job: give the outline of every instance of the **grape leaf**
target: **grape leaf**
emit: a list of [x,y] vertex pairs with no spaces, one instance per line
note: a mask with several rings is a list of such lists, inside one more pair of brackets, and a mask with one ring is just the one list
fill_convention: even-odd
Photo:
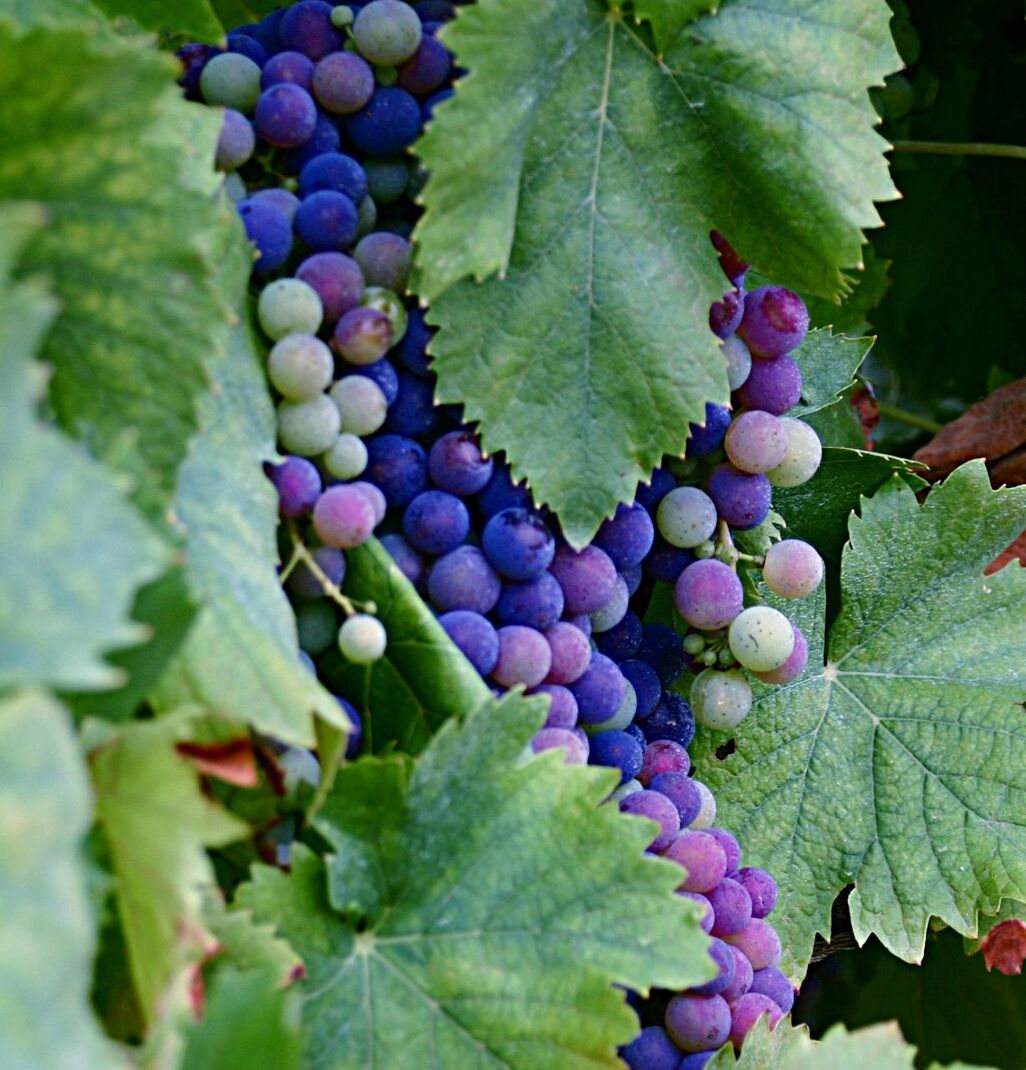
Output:
[[805,421],[816,431],[824,447],[828,446],[859,450],[865,450],[865,438],[859,413],[848,397],[842,397],[805,417]]
[[0,0],[0,17],[6,17],[22,28],[39,25],[54,27],[76,23],[88,26],[94,31],[101,32],[106,28],[105,19],[96,6],[89,0]]
[[219,971],[225,964],[238,971],[247,972],[271,973],[273,985],[284,987],[304,975],[302,962],[287,942],[274,935],[274,925],[256,923],[249,912],[237,909],[228,910],[219,891],[210,889],[204,899],[204,918],[220,947],[212,965]]
[[738,834],[752,863],[772,869],[782,889],[775,920],[788,952],[787,968],[793,978],[802,976],[817,931],[829,936],[831,903],[846,885],[853,932],[861,944],[874,932],[893,953],[909,961],[921,959],[928,920],[935,916],[965,935],[976,932],[978,913],[994,913],[1003,898],[1026,900],[1026,823],[1022,817],[1026,788],[1026,735],[1021,721],[1026,688],[1021,669],[1025,572],[1014,563],[992,577],[982,575],[993,554],[1026,525],[1026,487],[991,492],[983,465],[975,461],[956,471],[919,506],[912,491],[896,477],[863,505],[861,518],[852,518],[841,570],[842,609],[826,638],[827,662],[823,665],[822,595],[795,603],[790,611],[810,641],[810,670],[787,688],[759,688],[753,713],[735,732],[736,751],[720,762],[711,754],[723,737],[703,732],[694,744],[699,771],[718,795],[723,823]]
[[830,327],[834,332],[857,336],[865,335],[870,329],[869,315],[882,301],[892,282],[889,273],[891,261],[878,256],[873,245],[867,243],[862,250],[863,267],[852,275],[852,291],[839,302],[831,301],[807,295],[805,299],[809,309],[811,322],[818,327]]
[[217,41],[222,38],[222,26],[207,0],[116,0],[95,0],[96,5],[110,17],[126,16],[146,30],[170,29],[178,33],[204,41]]
[[355,665],[333,649],[319,659],[319,667],[331,687],[354,703],[364,717],[364,748],[377,751],[394,744],[407,753],[419,753],[442,723],[480,705],[489,696],[488,688],[463,654],[457,649],[382,545],[373,539],[347,554],[346,595],[359,601],[372,601],[387,632],[388,644],[383,658],[369,665]]
[[739,1070],[863,1070],[867,1065],[879,1070],[912,1070],[914,1049],[905,1043],[899,1030],[894,1023],[877,1025],[850,1033],[841,1025],[834,1027],[819,1041],[812,1040],[806,1027],[790,1028],[784,1023],[771,1032],[768,1027],[768,1020],[763,1017],[748,1037],[737,1062],[728,1048],[709,1063],[710,1070],[735,1067]]
[[715,12],[719,5],[720,0],[634,0],[633,11],[636,18],[650,23],[656,46],[661,54],[676,39],[684,27],[699,16],[711,12]]
[[133,724],[96,752],[91,763],[97,800],[97,818],[106,839],[116,881],[116,899],[141,1012],[147,1024],[159,1015],[159,1008],[171,987],[179,989],[188,982],[189,973],[217,944],[203,922],[203,889],[214,884],[214,874],[203,847],[227,844],[245,834],[248,828],[202,795],[197,775],[187,760],[177,754],[174,744],[190,736],[190,717],[185,713]]
[[212,5],[225,29],[230,30],[240,26],[256,22],[277,8],[282,6],[280,0],[212,0]]
[[224,353],[231,310],[216,286],[215,274],[224,239],[234,224],[232,207],[211,196],[220,181],[211,164],[220,121],[217,112],[182,101],[172,82],[175,66],[170,58],[94,28],[28,31],[19,37],[0,20],[0,96],[6,101],[0,119],[0,199],[34,199],[46,206],[47,222],[25,253],[21,271],[49,275],[62,308],[40,354],[57,369],[50,389],[53,406],[60,423],[137,480],[136,497],[153,520],[162,523],[178,465],[196,425],[195,400],[208,385],[204,366],[212,353]]
[[0,686],[38,682],[73,688],[105,688],[122,682],[124,673],[103,661],[105,651],[138,642],[142,630],[128,618],[135,589],[163,571],[168,555],[110,475],[63,435],[38,423],[33,412],[39,388],[38,366],[30,360],[57,310],[53,298],[37,279],[11,285],[7,276],[25,241],[44,221],[37,205],[0,206],[0,371],[5,385],[0,394],[0,479],[5,491],[0,523]]
[[809,332],[805,340],[792,355],[802,372],[803,386],[801,401],[789,415],[799,417],[818,411],[831,404],[852,386],[856,372],[873,345],[874,338],[849,338],[825,329],[817,329]]
[[605,769],[564,767],[555,752],[530,761],[523,750],[542,717],[537,706],[513,694],[441,729],[407,775],[407,758],[365,758],[343,769],[318,819],[318,828],[340,852],[324,865],[304,847],[296,847],[291,877],[261,866],[237,897],[258,919],[275,920],[307,964],[304,1015],[308,1038],[306,1066],[333,1070],[377,1065],[396,1070],[455,1070],[490,1067],[566,1070],[620,1066],[613,1049],[636,1031],[636,1018],[610,981],[640,989],[695,983],[712,972],[690,904],[670,893],[678,878],[665,863],[642,854],[651,825],[597,805],[615,781]]
[[428,171],[414,289],[431,302],[430,320],[441,328],[431,343],[440,401],[464,403],[487,448],[507,450],[516,476],[528,479],[538,502],[552,506],[572,544],[583,543],[665,455],[682,452],[688,422],[702,420],[705,403],[728,398],[724,364],[708,325],[708,305],[724,288],[707,233],[715,226],[776,281],[831,295],[843,286],[839,268],[860,258],[861,228],[879,222],[871,201],[893,195],[865,86],[897,65],[884,0],[735,0],[687,27],[659,63],[644,31],[596,0],[517,4],[486,0],[466,9],[443,35],[471,73],[438,112],[418,147]]
[[0,869],[0,1066],[22,1070],[108,1070],[127,1065],[104,1037],[91,1010],[88,996],[95,942],[94,923],[87,890],[88,876],[80,848],[90,825],[91,799],[86,775],[67,713],[45,693],[28,691],[0,700],[0,828],[4,845]]

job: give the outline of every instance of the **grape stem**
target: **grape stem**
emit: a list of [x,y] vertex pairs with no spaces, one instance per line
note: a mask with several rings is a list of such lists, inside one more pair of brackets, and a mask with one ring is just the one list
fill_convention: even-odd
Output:
[[293,553],[282,575],[283,581],[299,562],[304,564],[319,583],[326,595],[342,608],[348,618],[360,612],[376,614],[376,605],[372,602],[358,602],[350,599],[342,593],[338,586],[334,584],[321,568],[300,535],[294,521],[289,520],[288,525],[288,532],[293,545]]
[[879,401],[876,401],[876,407],[880,415],[888,418],[928,432],[934,434],[941,430],[942,425],[925,417],[920,416],[898,406]]
[[907,140],[898,140],[891,143],[895,152],[923,154],[952,155],[1012,158],[1026,160],[1026,147],[1014,145],[972,142],[942,142]]
[[734,544],[728,524],[722,518],[718,522],[717,535],[717,545],[715,557],[725,563],[736,572],[738,563],[745,562],[761,568],[764,563],[764,557],[752,555],[739,551]]

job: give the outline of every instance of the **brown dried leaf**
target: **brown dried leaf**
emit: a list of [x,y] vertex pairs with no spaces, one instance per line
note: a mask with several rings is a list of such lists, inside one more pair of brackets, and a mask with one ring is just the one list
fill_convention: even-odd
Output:
[[239,787],[248,788],[257,787],[259,780],[252,744],[249,738],[240,738],[228,741],[208,744],[183,742],[176,745],[177,752],[192,762],[200,773],[216,778]]
[[989,932],[981,947],[987,970],[990,971],[995,968],[1000,972],[1009,976],[1020,974],[1026,957],[1026,922],[1016,919],[1010,919],[1000,923]]
[[1024,532],[985,569],[985,575],[990,575],[999,571],[1012,561],[1017,559],[1026,566],[1026,532]]

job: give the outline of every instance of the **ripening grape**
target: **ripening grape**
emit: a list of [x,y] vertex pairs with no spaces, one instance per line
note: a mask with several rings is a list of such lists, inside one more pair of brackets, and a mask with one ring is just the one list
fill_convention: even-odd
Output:
[[721,731],[730,731],[743,721],[750,711],[752,704],[752,690],[747,680],[739,670],[718,671],[713,669],[706,669],[697,676],[691,687],[691,704],[697,720],[708,728]]
[[672,998],[667,1006],[665,1017],[666,1030],[676,1045],[686,1052],[699,1052],[718,1049],[730,1037],[731,1023],[731,1009],[719,994],[708,995],[679,995]]
[[263,91],[256,102],[254,119],[257,131],[266,143],[278,149],[295,148],[310,140],[317,126],[317,108],[309,93],[298,85],[290,83],[279,83]]
[[357,15],[352,28],[353,35],[360,52],[372,62],[379,65],[394,66],[412,57],[421,42],[422,31],[420,19],[410,6],[400,0],[371,0]]
[[344,40],[332,21],[333,5],[325,0],[301,0],[285,11],[279,23],[278,32],[282,47],[300,52],[315,60],[341,48]]
[[705,894],[715,887],[725,877],[727,864],[725,852],[715,838],[703,831],[685,830],[678,835],[664,853],[664,857],[679,864],[685,871],[680,888]]
[[287,399],[295,401],[308,400],[316,397],[329,387],[335,366],[330,349],[312,334],[291,333],[279,339],[271,350],[268,359],[268,376],[273,386]]
[[339,410],[342,432],[363,436],[369,435],[378,430],[384,423],[389,405],[384,394],[376,382],[366,376],[353,374],[343,377],[332,386],[329,395]]
[[377,518],[373,503],[368,495],[355,484],[331,486],[321,496],[314,507],[313,516],[314,528],[318,536],[326,545],[346,549],[362,545],[371,535],[377,522]]
[[741,931],[726,938],[727,942],[731,943],[745,953],[755,970],[778,965],[782,954],[782,948],[779,936],[770,924],[760,918],[753,918]]
[[534,753],[540,753],[552,749],[562,749],[566,752],[565,763],[573,765],[582,765],[587,764],[589,752],[587,742],[573,730],[554,728],[542,728],[532,739],[531,748]]
[[728,632],[728,641],[732,652],[740,664],[753,671],[765,672],[777,669],[783,665],[794,649],[795,641],[791,623],[783,614],[769,606],[757,605],[743,610],[731,623]]
[[743,588],[735,572],[721,561],[711,559],[694,562],[681,572],[674,589],[674,604],[678,612],[690,626],[703,630],[710,630],[726,627],[738,616],[743,606]]
[[779,968],[771,966],[754,971],[750,987],[751,991],[764,995],[771,999],[780,1009],[785,1014],[789,1013],[793,1006],[795,998],[795,992],[790,982]]
[[780,487],[793,487],[801,485],[808,481],[818,469],[822,458],[822,444],[815,430],[800,420],[787,417],[780,417],[787,436],[787,449],[781,462],[767,472],[767,477],[772,485]]
[[520,684],[530,688],[540,684],[548,673],[551,666],[551,653],[544,636],[536,630],[522,625],[508,625],[498,629],[499,652],[497,661],[491,675],[496,682],[507,688]]
[[276,84],[293,83],[308,91],[312,88],[315,65],[310,58],[298,52],[287,50],[270,57],[263,67],[261,74],[260,87],[265,90]]
[[752,474],[765,473],[782,462],[786,453],[788,440],[784,427],[778,418],[766,412],[756,410],[743,412],[734,419],[726,433],[724,445],[729,460],[740,471]]
[[368,460],[368,450],[362,439],[355,434],[341,433],[322,457],[323,466],[332,475],[339,479],[350,480],[357,478],[365,471]]
[[772,488],[766,476],[760,473],[746,473],[740,471],[730,464],[722,464],[715,469],[709,480],[708,486],[709,494],[715,504],[719,518],[732,527],[744,530],[752,528],[763,522],[768,516],[772,494]]
[[803,385],[802,375],[796,363],[789,356],[783,356],[770,360],[753,362],[749,375],[735,393],[742,406],[752,410],[761,410],[779,416],[791,410],[800,401]]
[[340,651],[348,660],[361,664],[367,664],[379,660],[384,654],[387,644],[387,633],[381,622],[375,617],[365,614],[355,614],[347,619],[339,629],[337,640]]
[[380,310],[363,307],[354,307],[345,312],[337,322],[333,335],[334,346],[345,359],[354,364],[367,365],[382,359],[395,341],[391,322]]
[[322,394],[306,401],[282,401],[276,411],[278,442],[285,451],[306,457],[312,457],[323,453],[331,447],[339,433],[341,420],[338,409],[328,396]]
[[312,70],[311,88],[319,104],[326,110],[334,114],[348,115],[358,111],[371,99],[375,86],[373,70],[363,58],[354,53],[342,51],[332,53],[322,58]]
[[556,624],[562,615],[564,607],[564,596],[559,583],[550,572],[544,572],[532,580],[505,584],[495,607],[495,614],[500,624],[524,624],[542,631]]
[[807,641],[804,635],[797,626],[791,623],[791,627],[794,638],[794,646],[792,652],[784,663],[778,669],[763,672],[757,671],[752,673],[762,682],[779,686],[791,682],[799,677],[804,671],[807,665],[809,652]]
[[397,294],[405,292],[411,265],[412,247],[408,241],[399,235],[387,232],[376,232],[367,235],[360,240],[352,254],[362,269],[367,285],[386,289]]
[[739,998],[731,1008],[731,1025],[729,1035],[734,1048],[740,1050],[745,1038],[761,1017],[767,1016],[771,1030],[775,1027],[783,1016],[783,1011],[772,999],[760,993],[749,992]]
[[766,360],[781,357],[798,347],[804,339],[809,325],[809,316],[805,304],[798,295],[782,287],[763,286],[746,294],[743,317],[738,332],[747,344],[753,356]]
[[699,811],[688,827],[692,830],[706,830],[711,828],[715,821],[717,810],[715,799],[710,789],[702,781],[693,781],[699,792],[701,803]]
[[464,654],[481,676],[489,676],[496,667],[500,653],[500,642],[496,629],[484,616],[469,610],[455,610],[442,614],[439,618],[439,623],[459,650]]
[[357,306],[364,287],[364,280],[358,265],[349,257],[339,252],[330,251],[314,254],[303,261],[296,272],[296,278],[311,286],[321,299],[324,321],[329,324],[336,323],[341,316]]
[[319,296],[313,288],[298,279],[278,279],[264,287],[259,298],[257,312],[261,327],[270,339],[278,341],[288,334],[296,333],[315,335],[320,327],[323,317],[323,310]]
[[808,543],[798,539],[787,539],[772,545],[766,554],[763,567],[763,579],[769,589],[779,596],[791,599],[804,597],[814,591],[821,583],[824,572],[823,560],[815,549]]
[[408,326],[408,314],[402,300],[393,292],[380,286],[367,285],[364,290],[360,300],[360,306],[375,309],[385,315],[391,324],[393,336],[393,344],[399,344],[405,336]]
[[496,605],[502,592],[501,580],[478,547],[463,545],[438,558],[428,575],[428,592],[434,606],[443,613],[452,610],[470,610],[480,614],[489,613]]
[[245,115],[253,111],[260,95],[260,67],[252,60],[240,54],[229,52],[212,57],[206,64],[200,76],[200,89],[206,103],[232,109]]
[[233,109],[226,109],[215,152],[215,165],[219,170],[230,171],[241,166],[249,160],[255,148],[255,135],[251,125],[244,115]]
[[697,487],[676,487],[662,498],[657,510],[656,523],[660,534],[670,545],[680,548],[692,548],[710,539],[717,527],[717,511],[713,500]]
[[726,360],[728,384],[731,391],[737,390],[748,379],[752,366],[752,360],[750,352],[742,340],[736,334],[726,338],[720,346]]

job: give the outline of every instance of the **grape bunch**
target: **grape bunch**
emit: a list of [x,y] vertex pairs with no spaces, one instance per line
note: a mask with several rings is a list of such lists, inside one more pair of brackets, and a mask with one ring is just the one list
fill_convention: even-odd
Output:
[[[191,44],[180,52],[186,94],[225,109],[217,159],[255,252],[253,278],[259,323],[269,342],[267,374],[276,395],[280,462],[266,469],[279,495],[283,583],[295,609],[301,652],[309,669],[338,694],[349,663],[369,663],[384,655],[388,639],[372,605],[360,605],[343,594],[347,551],[377,533],[382,545],[480,676],[497,692],[517,687],[547,699],[547,719],[530,744],[535,752],[561,750],[567,763],[611,766],[621,779],[609,802],[656,823],[649,850],[681,865],[680,894],[699,904],[719,975],[699,989],[632,1000],[644,1029],[621,1054],[632,1070],[692,1070],[729,1039],[738,1047],[758,1017],[788,1014],[795,994],[779,969],[780,942],[766,918],[776,900],[776,884],[762,869],[742,868],[738,841],[716,825],[714,796],[691,772],[688,749],[699,722],[714,730],[732,731],[753,708],[752,679],[782,685],[802,674],[809,653],[805,638],[783,613],[759,600],[746,570],[778,598],[801,598],[819,586],[824,565],[811,545],[778,537],[770,513],[773,486],[799,486],[817,470],[822,449],[809,426],[790,416],[803,385],[791,353],[804,339],[809,319],[800,297],[777,286],[745,291],[747,266],[715,231],[711,237],[732,288],[710,310],[710,327],[721,340],[732,404],[705,406],[705,420],[682,433],[683,455],[659,466],[584,548],[567,544],[555,516],[537,505],[501,455],[487,456],[458,406],[436,406],[428,347],[432,331],[407,289],[417,193],[424,178],[406,152],[458,74],[435,32],[457,10],[446,0],[379,0],[346,6],[303,0],[229,35],[227,52]],[[316,758],[288,753],[285,762],[301,778],[316,779]],[[356,725],[360,713],[339,697]]]

